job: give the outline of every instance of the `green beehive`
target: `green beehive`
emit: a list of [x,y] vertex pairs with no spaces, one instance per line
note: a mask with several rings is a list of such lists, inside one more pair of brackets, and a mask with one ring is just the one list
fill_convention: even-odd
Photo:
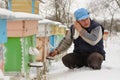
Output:
[[22,71],[25,72],[23,71],[28,72],[29,70],[28,63],[35,60],[33,55],[32,57],[29,53],[29,49],[30,47],[34,47],[35,45],[35,35],[31,35],[33,36],[27,36],[22,38],[18,37],[13,38],[15,37],[10,37],[9,36],[8,41],[5,45],[7,50],[5,56],[5,66],[4,68],[5,72],[14,72],[12,73],[17,72],[17,73],[19,72],[21,73]]
[[17,15],[17,19],[11,20],[7,22],[7,29],[8,39],[7,43],[5,43],[6,50],[5,57],[5,63],[4,70],[6,74],[14,74],[19,73],[23,75],[25,75],[29,73],[29,68],[28,64],[35,61],[35,54],[31,55],[30,50],[31,48],[35,48],[36,42],[36,35],[37,31],[38,23],[39,18],[36,17],[40,17],[39,16],[32,14],[28,14],[28,15],[24,13],[15,13],[20,15],[23,16],[24,16],[28,17],[24,19],[23,17],[19,18],[21,19],[18,18],[19,16],[18,17]]

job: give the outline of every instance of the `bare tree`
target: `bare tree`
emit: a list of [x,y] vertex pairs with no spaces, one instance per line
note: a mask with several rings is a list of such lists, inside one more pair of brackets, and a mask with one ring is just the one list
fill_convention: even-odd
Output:
[[[101,0],[97,1],[95,0],[93,1],[92,1],[89,7],[91,12],[94,16],[94,18],[97,16],[101,15],[103,16],[100,16],[104,18],[103,22],[104,20],[104,26],[109,23],[109,25],[106,25],[110,28],[108,28],[110,32],[110,34],[111,34],[113,27],[115,18],[114,20],[114,17],[120,8],[119,7],[118,2],[117,4],[116,0]],[[106,23],[107,21],[108,23]],[[107,19],[108,18],[110,19]]]
[[0,7],[3,8],[7,8],[7,5],[6,0],[0,0]]
[[72,17],[70,13],[71,5],[73,1],[74,0],[50,0],[48,3],[46,11],[46,13],[45,13],[47,17],[46,18],[53,20],[58,21],[64,24],[67,23],[66,25],[67,25],[68,27],[72,20],[71,19],[71,17]]
[[115,0],[119,7],[120,9],[120,0]]
[[70,6],[72,2],[71,0],[53,0],[53,4],[52,2],[53,6],[54,9],[55,7],[55,15],[54,13],[55,17],[55,20],[63,23],[68,23],[69,22],[70,10]]

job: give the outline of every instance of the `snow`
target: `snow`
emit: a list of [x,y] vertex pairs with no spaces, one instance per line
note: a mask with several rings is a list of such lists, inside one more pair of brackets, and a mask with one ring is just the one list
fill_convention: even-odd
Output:
[[6,9],[4,9],[0,8],[0,19],[8,19],[21,20],[41,20],[43,18],[39,16],[40,15],[28,13],[22,12],[13,12]]
[[0,69],[0,80],[9,80],[9,76],[4,76],[2,71]]
[[45,3],[47,1],[45,0],[39,0],[43,3]]
[[33,62],[28,65],[33,66],[37,66],[37,67],[41,66],[42,68],[43,64],[42,62]]
[[[107,42],[107,46],[105,47],[106,55],[106,61],[103,62],[101,70],[93,70],[87,67],[83,67],[78,69],[71,70],[64,66],[62,62],[60,61],[62,60],[58,61],[54,61],[53,59],[51,66],[50,65],[49,70],[47,74],[47,80],[120,80],[120,74],[119,76],[120,72],[120,33],[116,34],[118,35],[112,35],[112,36],[108,38]],[[0,70],[0,79],[3,78],[5,79],[3,80],[9,80],[9,77],[5,76],[3,76],[3,74]],[[68,52],[72,52],[73,48],[73,44],[69,49]],[[33,71],[32,74],[34,74]]]
[[44,20],[39,20],[39,24],[53,24],[55,23],[51,20],[47,19],[42,19]]
[[61,27],[67,28],[67,26],[61,24],[61,25],[58,26]]
[[40,15],[28,13],[22,12],[14,12],[15,17],[15,21],[16,19],[23,20],[41,20],[43,18],[39,16]]
[[[104,19],[107,20],[111,20],[112,19],[112,15],[108,14],[105,16],[101,14],[96,16],[95,15],[95,19],[100,21],[104,21]],[[119,16],[120,16],[119,12],[115,14],[114,14],[113,18],[117,20],[119,20]],[[92,14],[90,14],[91,16],[92,18]],[[94,14],[93,13],[93,15],[94,15]]]
[[71,3],[71,8],[70,12],[75,13],[73,12],[79,8],[87,8],[88,4],[92,1],[90,0],[73,0],[72,5]]
[[[120,80],[120,75],[119,77],[120,71],[120,33],[118,34],[108,38],[107,42],[107,46],[105,47],[106,55],[106,61],[103,62],[101,70],[93,70],[87,67],[83,67],[78,69],[71,70],[64,66],[62,62],[61,61],[55,62],[54,61],[50,67],[49,73],[47,74],[48,80]],[[68,52],[72,52],[73,48],[73,44],[69,49]]]
[[0,71],[0,76],[3,76],[3,74],[1,70]]
[[0,19],[10,19],[14,18],[14,13],[13,12],[6,9],[4,9],[0,8]]
[[44,20],[39,20],[39,24],[48,24],[59,25],[62,23],[55,21],[54,21],[47,19],[42,19]]
[[5,1],[1,0],[0,0],[0,6],[1,8],[5,8],[6,7],[5,4],[6,6]]

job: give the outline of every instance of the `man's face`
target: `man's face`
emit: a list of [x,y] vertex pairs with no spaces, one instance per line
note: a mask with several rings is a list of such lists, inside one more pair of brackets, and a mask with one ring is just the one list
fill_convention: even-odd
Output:
[[88,28],[90,25],[90,18],[87,18],[85,19],[77,21],[83,26],[81,27]]

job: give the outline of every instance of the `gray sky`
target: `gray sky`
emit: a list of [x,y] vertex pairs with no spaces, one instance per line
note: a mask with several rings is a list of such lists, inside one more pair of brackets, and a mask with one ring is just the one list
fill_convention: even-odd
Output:
[[[74,13],[75,10],[82,7],[86,8],[88,3],[91,1],[89,0],[73,0],[73,2],[71,6],[70,12],[73,13]],[[42,6],[40,7],[41,11],[45,13],[40,16],[46,16],[44,15],[50,11],[46,12],[44,12],[48,9],[44,6],[46,6],[48,2],[45,0],[46,1],[45,4],[39,4]],[[41,8],[42,8],[43,9],[41,9]],[[40,14],[41,14],[41,13],[40,12]]]
[[90,2],[92,0],[74,0],[71,7],[71,11],[72,13],[77,9],[82,7],[87,8],[87,6]]

